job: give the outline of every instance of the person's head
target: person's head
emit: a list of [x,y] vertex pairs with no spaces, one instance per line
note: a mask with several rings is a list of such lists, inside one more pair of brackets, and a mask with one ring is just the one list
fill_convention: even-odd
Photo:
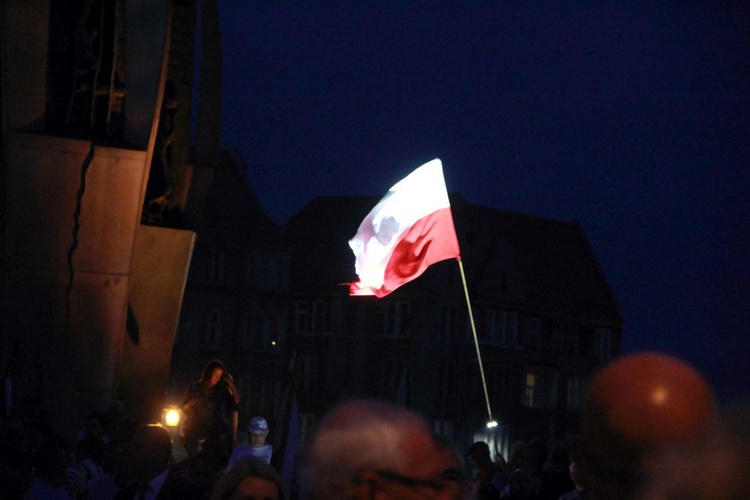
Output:
[[265,418],[261,416],[255,416],[250,419],[248,425],[248,436],[251,447],[260,448],[264,446],[269,432],[268,424]]
[[513,469],[520,468],[529,468],[529,463],[530,447],[529,443],[522,441],[516,441],[511,445],[509,460]]
[[645,478],[644,461],[660,449],[677,445],[705,432],[718,416],[718,410],[712,389],[698,371],[687,363],[672,356],[655,352],[640,352],[626,355],[612,361],[596,374],[587,391],[583,413],[583,430],[587,437],[587,447],[582,470],[589,488],[595,496],[614,500],[634,497],[634,492],[642,486]]
[[583,476],[581,473],[580,466],[577,462],[574,461],[569,464],[568,469],[570,479],[573,483],[576,489],[580,491],[586,489]]
[[520,468],[513,471],[509,479],[509,486],[510,494],[515,498],[531,498],[532,494],[532,482],[531,473],[526,469]]
[[646,479],[638,499],[643,500],[666,500],[678,498],[692,498],[698,500],[727,500],[741,498],[747,498],[750,491],[750,475],[747,468],[750,463],[750,399],[736,403],[731,403],[722,409],[721,417],[705,431],[683,441],[660,449],[645,461],[644,466]]
[[532,471],[533,470],[541,469],[548,457],[549,452],[545,443],[537,439],[533,439],[529,444],[529,453],[528,457]]
[[281,500],[285,499],[281,478],[275,469],[263,462],[250,457],[242,458],[225,472],[214,488],[210,497],[211,500],[235,500],[246,499]]
[[88,415],[84,423],[84,437],[88,438],[101,439],[103,440],[107,431],[107,415],[101,412],[95,411]]
[[550,465],[553,467],[568,467],[570,463],[568,452],[568,448],[566,443],[562,441],[558,441],[553,445],[552,450],[550,454]]
[[75,448],[75,456],[77,461],[79,462],[87,458],[98,464],[103,464],[105,457],[106,449],[106,445],[102,439],[95,437],[85,437],[80,441],[78,442]]
[[474,469],[480,469],[492,463],[489,447],[487,443],[479,441],[471,445],[467,451],[468,462]]
[[172,447],[172,441],[169,432],[159,424],[145,424],[138,427],[128,448],[125,460],[123,465],[125,474],[138,481],[149,481],[168,468],[171,459]]
[[219,359],[214,359],[207,362],[202,371],[201,377],[199,382],[203,385],[208,387],[212,387],[218,383],[225,371],[224,365]]
[[412,411],[388,402],[369,400],[355,400],[340,404],[325,416],[318,427],[306,454],[304,475],[311,498],[317,500],[352,499],[376,497],[384,499],[395,498],[463,498],[463,480],[461,460],[453,448],[434,438],[426,421]]
[[202,450],[189,458],[188,471],[189,480],[193,488],[205,492],[210,492],[222,468],[222,464],[215,454],[207,450]]

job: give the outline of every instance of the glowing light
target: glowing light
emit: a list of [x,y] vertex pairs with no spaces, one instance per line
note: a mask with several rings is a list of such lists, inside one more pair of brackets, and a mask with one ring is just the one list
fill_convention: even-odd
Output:
[[498,426],[498,424],[496,421],[492,420],[486,424],[487,428],[494,428]]
[[659,406],[663,406],[666,402],[668,398],[668,391],[663,387],[658,387],[653,391],[652,396],[652,400],[655,405]]
[[176,427],[180,424],[181,416],[179,409],[175,408],[166,408],[163,415],[163,420],[164,424],[168,427]]
[[276,346],[276,342],[274,339],[272,342],[271,340],[271,344],[272,346]]

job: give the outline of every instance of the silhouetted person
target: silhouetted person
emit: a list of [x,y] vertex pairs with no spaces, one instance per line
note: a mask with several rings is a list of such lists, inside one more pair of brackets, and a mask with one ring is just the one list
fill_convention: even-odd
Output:
[[[190,455],[197,453],[203,446],[208,446],[213,450],[224,446],[228,431],[223,412],[225,408],[224,392],[212,390],[220,381],[225,372],[224,364],[218,358],[208,362],[204,367],[198,381],[190,384],[186,390],[181,407],[185,416],[182,427],[182,434],[184,447]],[[224,459],[228,458],[228,450]]]
[[281,479],[277,471],[269,465],[250,456],[245,456],[240,459],[224,473],[216,485],[210,497],[210,500],[243,499],[284,500],[285,496]]
[[175,499],[186,499],[193,498],[194,493],[189,490],[184,482],[174,477],[169,468],[171,462],[172,442],[169,432],[159,424],[147,424],[138,427],[126,455],[123,465],[123,474],[128,480],[129,486],[118,492],[114,499],[121,500],[141,499],[144,495],[158,500]]
[[51,438],[38,449],[34,459],[35,474],[33,484],[23,495],[23,500],[70,500],[70,497],[63,487],[63,482],[66,476],[69,458],[69,450],[67,445],[61,438]]
[[507,482],[503,471],[491,458],[489,447],[486,442],[478,441],[471,445],[467,452],[468,462],[471,467],[477,471],[474,478],[469,499],[474,500],[492,500],[499,499],[506,486]]

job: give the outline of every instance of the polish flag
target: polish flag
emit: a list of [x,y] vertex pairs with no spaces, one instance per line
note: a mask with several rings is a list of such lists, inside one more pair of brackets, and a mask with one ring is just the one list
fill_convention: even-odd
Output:
[[361,223],[356,235],[348,242],[356,257],[355,269],[360,281],[350,283],[350,295],[372,295],[384,297],[402,285],[415,279],[434,263],[452,258],[460,258],[460,253],[442,169],[442,163],[438,158],[423,165],[392,187]]

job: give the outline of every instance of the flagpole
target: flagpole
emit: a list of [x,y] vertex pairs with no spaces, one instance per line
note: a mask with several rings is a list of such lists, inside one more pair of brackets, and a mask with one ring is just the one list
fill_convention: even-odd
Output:
[[488,426],[494,423],[490,403],[483,365],[480,352],[477,334],[468,289],[461,257],[457,257],[465,295],[474,342],[476,350],[480,372],[489,418]]

